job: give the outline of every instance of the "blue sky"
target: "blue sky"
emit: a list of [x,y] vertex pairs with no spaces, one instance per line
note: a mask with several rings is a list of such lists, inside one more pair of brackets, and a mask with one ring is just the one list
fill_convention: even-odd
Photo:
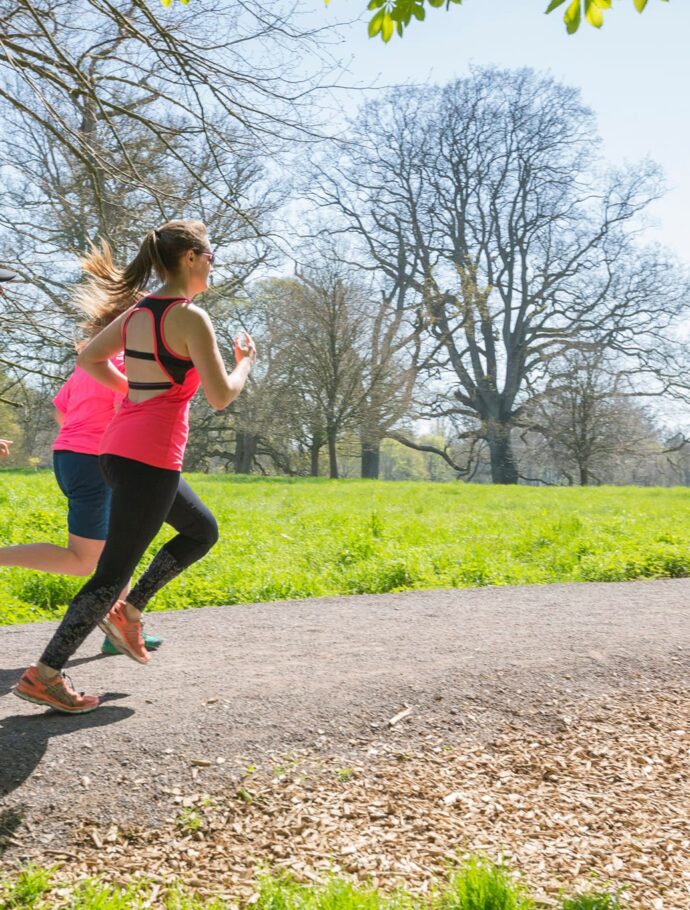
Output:
[[[690,102],[690,4],[689,0],[652,1],[642,16],[634,11],[632,0],[615,0],[600,31],[584,25],[575,36],[567,36],[558,12],[545,17],[546,0],[465,0],[461,6],[445,10],[430,10],[426,22],[412,25],[402,40],[395,38],[387,46],[367,38],[364,20],[345,27],[336,54],[348,63],[349,82],[386,85],[404,82],[445,82],[466,72],[470,64],[493,64],[510,67],[530,66],[580,88],[585,102],[597,116],[606,159],[617,164],[650,157],[664,168],[669,192],[652,210],[654,225],[648,232],[649,239],[663,242],[690,263]],[[308,18],[311,24],[325,24],[355,16],[364,6],[365,0],[333,0],[328,10],[317,0]],[[356,106],[357,92],[343,102],[346,107]]]

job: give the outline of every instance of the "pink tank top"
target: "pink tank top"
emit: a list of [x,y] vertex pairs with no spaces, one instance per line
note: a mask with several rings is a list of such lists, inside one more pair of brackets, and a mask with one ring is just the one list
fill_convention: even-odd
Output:
[[[151,383],[130,383],[130,388],[161,389],[161,394],[148,400],[137,403],[125,398],[119,410],[106,430],[101,442],[100,453],[116,455],[145,463],[156,467],[181,471],[189,430],[188,414],[190,401],[198,389],[200,382],[198,374],[190,359],[174,353],[166,343],[164,332],[164,319],[170,309],[185,300],[180,298],[145,297],[132,310],[123,325],[124,356],[155,361],[168,376],[169,380]],[[127,347],[126,338],[127,325],[134,311],[144,310],[150,313],[154,332],[154,353],[134,351]]]

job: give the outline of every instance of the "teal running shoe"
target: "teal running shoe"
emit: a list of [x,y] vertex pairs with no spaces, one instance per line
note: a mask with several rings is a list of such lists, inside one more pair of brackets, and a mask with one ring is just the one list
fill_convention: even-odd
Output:
[[[156,651],[162,645],[163,641],[160,637],[144,633],[143,636],[145,646],[148,651]],[[106,635],[101,648],[101,653],[105,655],[117,655],[121,653],[110,641]]]

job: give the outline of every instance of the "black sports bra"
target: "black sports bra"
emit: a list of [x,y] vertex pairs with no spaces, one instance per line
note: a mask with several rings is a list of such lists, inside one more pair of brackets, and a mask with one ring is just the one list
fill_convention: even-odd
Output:
[[148,310],[153,316],[155,339],[155,352],[146,352],[130,349],[125,346],[124,353],[126,357],[154,361],[170,376],[172,381],[141,382],[129,381],[130,389],[149,390],[163,390],[172,388],[173,384],[181,385],[184,381],[188,372],[194,367],[190,358],[185,358],[171,352],[166,344],[162,329],[162,321],[165,314],[173,305],[188,298],[156,298],[144,297],[130,313],[130,318],[136,310]]

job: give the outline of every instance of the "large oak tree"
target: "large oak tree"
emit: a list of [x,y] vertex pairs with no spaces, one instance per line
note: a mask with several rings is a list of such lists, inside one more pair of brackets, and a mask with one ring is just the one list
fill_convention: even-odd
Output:
[[432,380],[439,392],[431,417],[450,417],[465,424],[465,438],[482,440],[489,447],[493,481],[512,484],[519,478],[510,440],[512,429],[526,425],[531,404],[547,385],[551,364],[567,350],[596,342],[618,353],[645,392],[680,391],[685,384],[682,349],[673,341],[672,328],[687,306],[687,277],[662,251],[639,248],[634,238],[641,214],[660,192],[658,172],[651,164],[608,172],[601,167],[593,116],[581,103],[578,92],[529,71],[480,70],[441,89],[395,89],[379,101],[364,107],[340,149],[331,148],[315,177],[317,201],[340,215],[343,229],[358,238],[372,265],[419,306],[427,325],[429,346],[438,348]]

